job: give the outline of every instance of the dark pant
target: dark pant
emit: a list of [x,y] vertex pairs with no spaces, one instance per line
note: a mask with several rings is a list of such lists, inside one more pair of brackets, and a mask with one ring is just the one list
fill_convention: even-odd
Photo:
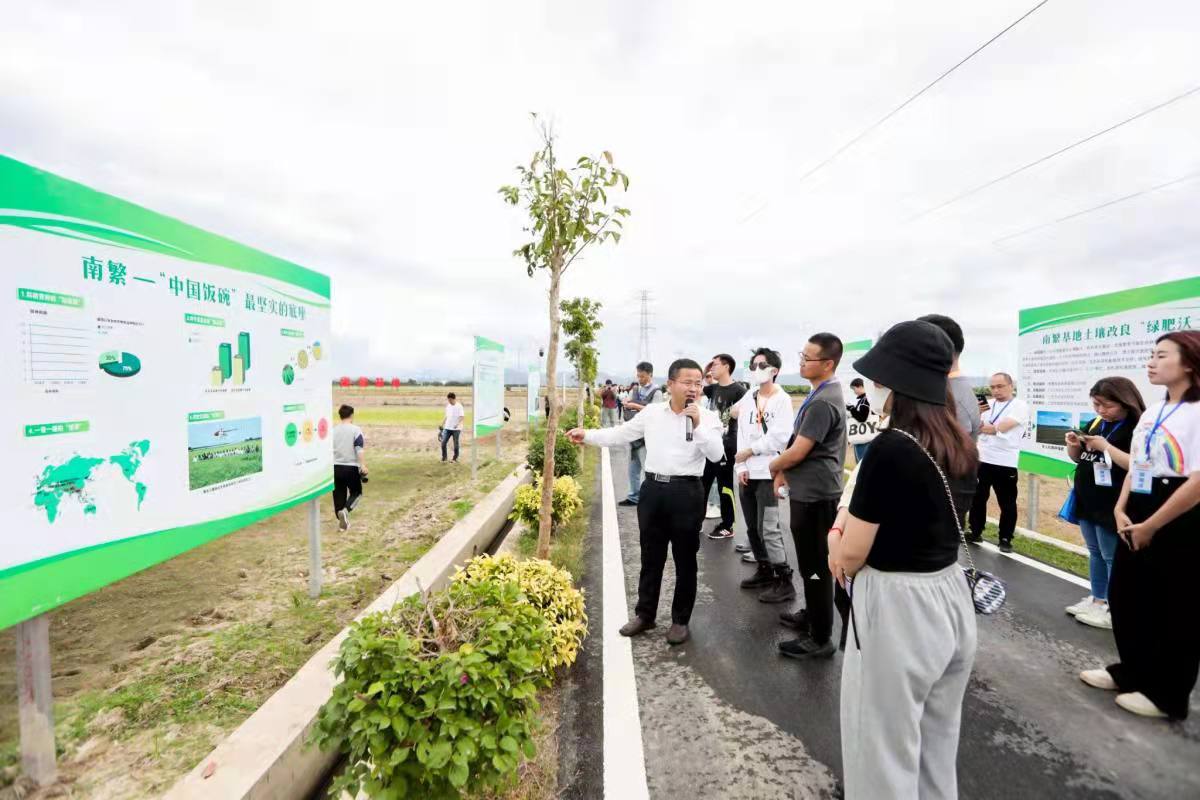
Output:
[[718,495],[721,514],[721,527],[732,531],[735,521],[735,514],[733,496],[733,464],[728,458],[719,463],[706,461],[703,479],[703,495],[702,504],[706,506],[708,497],[714,480],[718,483]]
[[675,586],[671,612],[672,623],[688,625],[695,601],[697,582],[697,553],[699,549],[699,530],[704,516],[703,491],[700,479],[673,481],[666,484],[647,477],[640,489],[637,509],[641,558],[636,615],[652,622],[656,617],[663,573],[669,545],[675,566]]
[[441,436],[441,457],[444,462],[447,458],[447,448],[448,442],[452,437],[454,443],[453,458],[456,462],[459,458],[461,430],[443,430]]
[[842,636],[844,641],[850,604],[848,595],[833,579],[828,566],[828,533],[837,516],[838,499],[808,502],[792,500],[790,504],[790,524],[797,556],[798,568],[802,576],[811,635],[814,641],[824,644],[832,637],[833,611],[835,602],[842,621]]
[[1016,525],[1017,515],[1018,474],[1017,468],[1000,466],[981,462],[978,469],[978,481],[969,516],[970,532],[976,536],[981,534],[986,524],[987,508],[990,490],[994,489],[1000,509],[999,526],[999,538],[1001,542],[1011,543]]
[[[1200,628],[1186,621],[1186,610],[1195,604],[1194,573],[1200,553],[1200,507],[1194,508],[1158,531],[1149,546],[1134,553],[1123,540],[1117,546],[1109,588],[1110,611],[1120,662],[1107,668],[1121,692],[1141,692],[1172,718],[1183,719],[1188,715],[1190,695],[1200,669]],[[1167,483],[1155,478],[1151,495],[1130,493],[1126,511],[1134,523],[1146,520],[1185,480],[1169,479]]]
[[335,512],[339,512],[344,508],[352,509],[357,503],[362,494],[361,475],[358,466],[342,465],[334,465],[334,479],[333,500]]

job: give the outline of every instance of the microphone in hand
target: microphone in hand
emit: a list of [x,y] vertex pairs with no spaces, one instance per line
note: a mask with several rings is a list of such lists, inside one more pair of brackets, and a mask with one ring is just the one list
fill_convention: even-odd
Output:
[[[685,416],[685,439],[688,443],[693,441],[693,432],[694,428],[691,416]],[[693,400],[689,397],[685,402],[685,409],[693,404]]]

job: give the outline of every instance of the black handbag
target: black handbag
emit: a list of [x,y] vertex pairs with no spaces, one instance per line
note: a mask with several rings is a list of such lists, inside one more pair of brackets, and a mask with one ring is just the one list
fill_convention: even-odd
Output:
[[989,615],[999,610],[1006,603],[1007,592],[1005,584],[993,574],[979,570],[975,564],[963,530],[947,477],[941,467],[927,450],[912,434],[897,428],[890,428],[895,432],[903,435],[919,447],[934,466],[943,483],[954,521],[959,533],[969,566],[963,569],[976,612],[980,614]]

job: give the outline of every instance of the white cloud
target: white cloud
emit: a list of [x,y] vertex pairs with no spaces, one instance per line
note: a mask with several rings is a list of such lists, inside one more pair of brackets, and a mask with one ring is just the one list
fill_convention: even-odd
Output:
[[912,315],[938,310],[960,318],[968,334],[967,371],[1013,367],[1018,308],[1197,274],[1194,215],[1200,180],[1180,184],[1104,210],[996,243],[1004,237],[1200,169],[1200,94],[914,222],[916,214],[1200,83],[1200,5],[1182,0],[1133,6],[1119,0],[1050,3],[823,170],[797,185],[805,171],[1032,6],[1030,0],[969,4],[940,0],[825,5],[693,2],[392,4],[126,2],[27,4],[9,10],[0,43],[0,151],[327,272],[335,283],[335,330],[347,373],[463,375],[469,368],[470,334],[488,334],[528,356],[546,336],[544,279],[529,280],[509,252],[520,242],[521,219],[494,194],[537,144],[525,113],[537,110],[556,120],[564,153],[611,149],[634,180],[626,203],[635,211],[621,246],[594,253],[569,274],[565,295],[588,294],[605,303],[601,368],[625,374],[637,355],[637,289],[655,292],[654,360],[739,350],[761,341],[793,355],[810,331],[827,328],[855,340]]

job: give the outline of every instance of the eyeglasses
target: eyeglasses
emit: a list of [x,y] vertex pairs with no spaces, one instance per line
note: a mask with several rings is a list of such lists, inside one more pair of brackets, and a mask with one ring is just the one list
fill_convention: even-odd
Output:
[[802,352],[798,354],[802,362],[805,363],[816,362],[828,360],[833,360],[826,357],[811,357],[806,354]]
[[772,366],[766,362],[755,362],[750,364],[750,371],[768,369]]
[[700,381],[687,381],[677,380],[673,382],[678,384],[688,389],[699,389],[703,387],[703,383]]

